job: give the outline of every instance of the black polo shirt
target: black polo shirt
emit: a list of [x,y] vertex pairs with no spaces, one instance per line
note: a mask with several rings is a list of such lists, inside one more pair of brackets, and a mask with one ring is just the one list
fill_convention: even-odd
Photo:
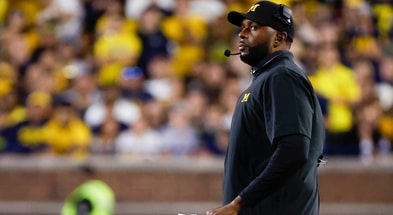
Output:
[[[240,210],[239,215],[280,214],[312,215],[318,214],[319,208],[317,173],[317,159],[322,153],[325,134],[320,106],[311,85],[303,71],[293,63],[293,55],[287,51],[279,51],[265,58],[253,72],[253,80],[249,87],[241,94],[238,100],[232,121],[229,143],[225,159],[225,168],[223,188],[224,205],[231,202],[237,195],[241,196],[246,206]],[[263,172],[275,148],[273,143],[282,136],[300,134],[310,138],[310,144],[307,163],[288,178],[286,183],[277,189],[263,189],[253,190],[249,184]],[[268,184],[261,184],[260,186],[273,186]],[[258,196],[257,201],[254,196]]]

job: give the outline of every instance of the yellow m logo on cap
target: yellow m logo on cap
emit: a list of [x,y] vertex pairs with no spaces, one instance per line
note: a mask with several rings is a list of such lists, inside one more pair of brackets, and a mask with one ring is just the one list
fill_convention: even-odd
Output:
[[256,8],[260,6],[259,4],[256,4],[252,5],[248,11],[248,12],[253,11],[251,12],[255,12]]

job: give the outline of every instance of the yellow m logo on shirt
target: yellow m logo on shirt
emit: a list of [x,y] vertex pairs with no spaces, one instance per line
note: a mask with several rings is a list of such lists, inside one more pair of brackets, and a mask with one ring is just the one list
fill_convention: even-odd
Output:
[[252,5],[248,11],[248,12],[253,11],[251,12],[255,12],[256,8],[260,6],[259,4],[256,4]]
[[251,94],[252,93],[245,93],[241,101],[243,103],[248,101],[248,99]]

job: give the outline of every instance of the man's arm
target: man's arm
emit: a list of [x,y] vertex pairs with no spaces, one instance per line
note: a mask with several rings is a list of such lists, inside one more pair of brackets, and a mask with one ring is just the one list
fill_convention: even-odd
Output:
[[254,205],[285,184],[294,173],[307,161],[310,142],[309,138],[300,134],[290,135],[279,138],[275,143],[276,148],[266,167],[259,176],[254,179],[240,194],[242,201],[242,205]]

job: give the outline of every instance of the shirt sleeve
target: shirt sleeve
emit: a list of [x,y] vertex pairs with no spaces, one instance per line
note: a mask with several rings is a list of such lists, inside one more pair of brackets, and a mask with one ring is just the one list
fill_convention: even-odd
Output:
[[284,136],[296,134],[301,134],[309,138],[311,137],[312,127],[312,118],[314,110],[312,93],[309,89],[309,83],[306,78],[297,73],[293,72],[285,68],[285,69],[271,75],[271,76],[263,87],[263,96],[262,100],[266,126],[266,132],[269,139],[272,144],[275,144],[277,138]]

